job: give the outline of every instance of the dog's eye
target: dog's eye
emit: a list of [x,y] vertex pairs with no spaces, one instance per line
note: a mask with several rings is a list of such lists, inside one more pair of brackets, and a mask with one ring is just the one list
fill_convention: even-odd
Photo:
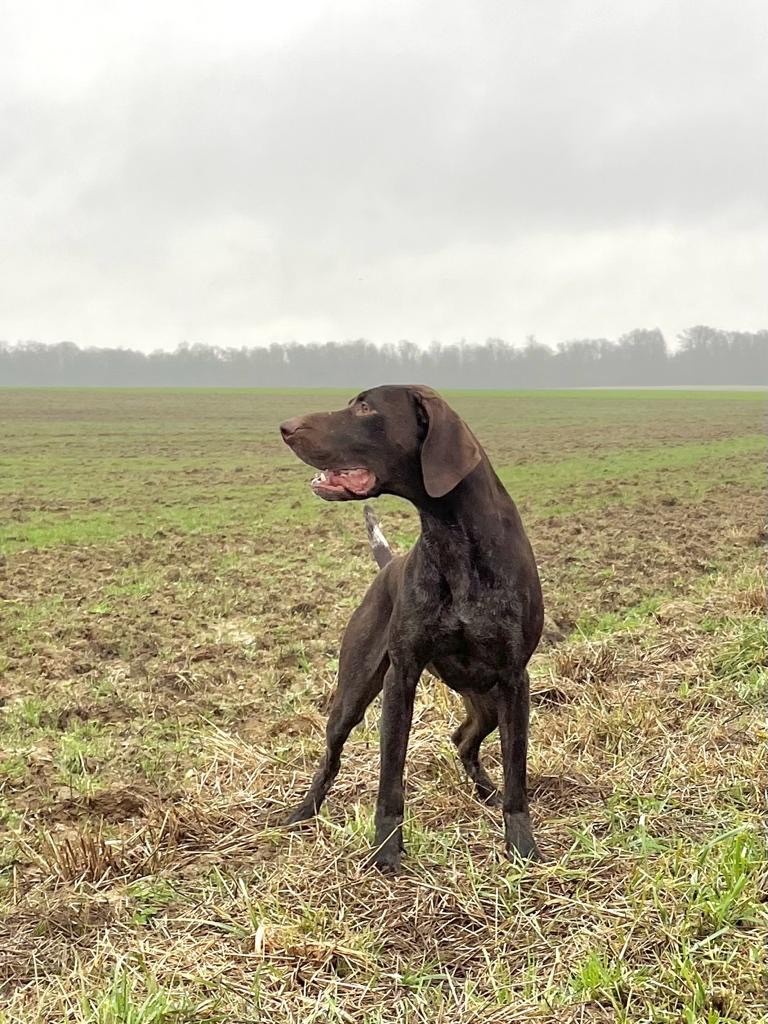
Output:
[[355,413],[359,415],[367,415],[373,413],[373,411],[368,404],[364,401],[360,400],[355,405]]

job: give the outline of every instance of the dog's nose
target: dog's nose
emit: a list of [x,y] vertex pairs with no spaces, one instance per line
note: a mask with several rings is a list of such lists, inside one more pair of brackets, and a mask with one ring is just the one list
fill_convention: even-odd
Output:
[[284,440],[287,441],[292,437],[301,425],[302,421],[302,417],[295,417],[285,421],[280,426],[280,431]]

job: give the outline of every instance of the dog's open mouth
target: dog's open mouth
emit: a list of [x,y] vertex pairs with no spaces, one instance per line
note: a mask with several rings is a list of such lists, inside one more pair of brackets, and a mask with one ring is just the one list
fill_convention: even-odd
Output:
[[352,469],[325,470],[317,474],[311,481],[311,488],[315,494],[327,500],[346,500],[354,498],[367,497],[376,485],[376,476],[371,471],[364,468],[350,468]]

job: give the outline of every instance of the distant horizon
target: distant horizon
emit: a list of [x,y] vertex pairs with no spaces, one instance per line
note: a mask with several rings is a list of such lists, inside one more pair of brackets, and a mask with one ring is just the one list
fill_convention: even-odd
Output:
[[[633,330],[659,331],[670,351],[679,350],[681,336],[693,326],[689,324],[670,335],[657,325],[629,329],[615,336],[601,335],[597,333],[571,334],[552,340],[545,340],[534,332],[530,332],[518,341],[504,335],[488,334],[479,339],[462,337],[455,339],[434,338],[428,342],[420,342],[404,335],[385,340],[379,340],[364,333],[355,334],[341,338],[321,338],[260,341],[238,345],[218,344],[202,339],[183,339],[173,344],[159,345],[149,348],[139,342],[115,344],[104,342],[84,343],[72,337],[61,337],[54,340],[45,340],[31,336],[11,340],[0,333],[0,345],[15,347],[28,344],[37,344],[49,347],[66,344],[75,345],[80,351],[95,350],[129,351],[147,355],[154,353],[173,354],[183,349],[198,346],[219,351],[267,350],[273,345],[288,347],[321,346],[340,346],[363,342],[374,345],[378,350],[404,343],[415,345],[420,351],[427,352],[434,346],[445,348],[456,346],[470,348],[483,346],[491,341],[499,341],[516,350],[524,349],[531,338],[537,344],[554,350],[559,346],[581,341],[602,341],[615,345]],[[760,334],[768,330],[768,324],[754,328],[712,327],[713,330],[729,334]]]
[[344,343],[225,348],[197,344],[146,353],[130,348],[80,347],[69,341],[50,346],[37,342],[0,345],[0,384],[20,385],[173,386],[351,387],[370,386],[375,382],[402,383],[427,382],[436,387],[491,390],[698,385],[754,384],[765,377],[768,331],[752,332],[726,331],[698,324],[681,333],[679,346],[671,348],[660,330],[634,329],[613,342],[606,339],[579,339],[550,347],[529,339],[525,346],[514,346],[500,339],[490,339],[481,345],[435,345],[423,349],[411,342],[379,346],[362,339]]

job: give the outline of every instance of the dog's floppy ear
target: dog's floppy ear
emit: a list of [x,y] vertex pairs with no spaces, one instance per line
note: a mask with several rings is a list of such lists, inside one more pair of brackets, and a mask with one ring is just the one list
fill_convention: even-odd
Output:
[[428,421],[427,433],[421,448],[421,464],[425,489],[431,498],[441,498],[455,488],[481,462],[481,447],[461,417],[434,391],[427,386],[416,386],[412,389]]

